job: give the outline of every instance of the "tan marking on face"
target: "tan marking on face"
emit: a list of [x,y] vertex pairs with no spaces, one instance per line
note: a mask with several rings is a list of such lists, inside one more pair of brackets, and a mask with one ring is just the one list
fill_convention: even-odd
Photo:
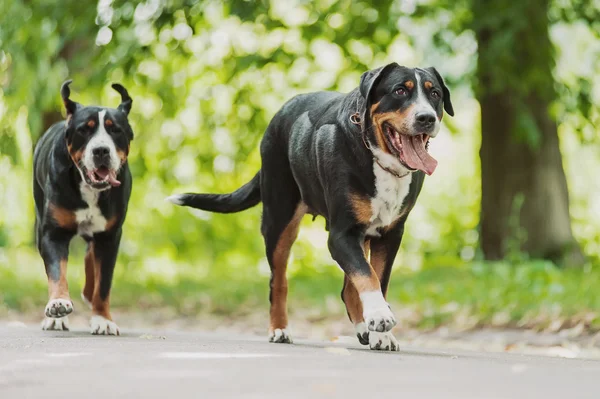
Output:
[[413,105],[411,105],[402,111],[395,111],[380,113],[375,112],[376,108],[371,107],[371,119],[375,128],[375,137],[379,148],[385,152],[391,154],[391,150],[389,149],[385,139],[384,126],[386,123],[392,126],[398,132],[402,133],[407,130],[406,123],[406,118],[412,111]]
[[[345,275],[342,294],[342,298],[347,310],[348,315],[353,324],[355,324],[364,321],[362,304],[358,292],[355,287],[350,281],[349,277]],[[370,239],[366,239],[363,245],[364,254],[366,259],[369,260],[370,252]]]
[[383,136],[383,131],[381,127],[381,122],[378,122],[379,116],[384,114],[377,113],[376,111],[379,106],[379,103],[375,103],[377,104],[372,105],[370,110],[371,114],[371,118],[375,127],[375,137],[378,147],[387,152],[389,152]]
[[55,281],[49,278],[48,283],[49,299],[66,299],[70,300],[70,297],[68,289],[67,274],[67,259],[60,259],[60,272],[59,279]]
[[429,90],[430,89],[433,87],[433,83],[430,81],[425,81],[424,83],[424,87]]
[[113,121],[110,119],[106,119],[105,121],[105,125],[110,127],[111,126],[113,125]]
[[121,164],[124,164],[127,160],[127,153],[121,150],[117,150],[117,154],[121,161]]
[[83,156],[84,150],[85,149],[76,150],[78,151],[73,151],[72,146],[71,144],[68,144],[68,151],[72,160],[75,164],[75,165],[79,165]]
[[90,303],[92,303],[94,291],[95,283],[95,260],[94,243],[90,242],[86,253],[84,261],[85,265],[85,283],[82,294]]
[[287,307],[288,284],[286,274],[287,264],[292,246],[297,237],[301,220],[308,209],[306,205],[302,203],[297,207],[294,215],[280,236],[272,256],[273,267],[272,272],[271,298],[270,319],[270,330],[281,329],[286,328],[288,324]]
[[94,120],[89,120],[86,124],[88,127],[93,128],[95,127],[96,123]]
[[407,89],[412,90],[414,87],[414,82],[411,80],[407,80],[409,81],[404,82],[404,85]]
[[100,294],[102,263],[98,256],[94,256],[94,260],[93,264],[94,270],[94,289],[92,297],[92,311],[94,315],[99,315],[109,320],[113,320],[110,314],[110,300],[109,302],[110,295],[103,299]]
[[364,225],[368,225],[371,221],[372,213],[371,202],[367,195],[360,194],[354,193],[350,193],[349,198],[351,207],[353,211],[355,217],[358,222]]
[[56,205],[52,203],[49,203],[48,210],[52,218],[56,223],[60,227],[69,230],[73,230],[77,228],[77,223],[76,216],[74,212],[61,207]]

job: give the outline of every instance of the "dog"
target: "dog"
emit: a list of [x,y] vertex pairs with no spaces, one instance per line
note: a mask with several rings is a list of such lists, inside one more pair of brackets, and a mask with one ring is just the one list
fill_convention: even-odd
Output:
[[166,198],[175,204],[221,213],[239,212],[263,202],[261,231],[265,242],[267,258],[271,269],[269,342],[293,343],[288,326],[286,268],[291,246],[297,237],[300,222],[304,214],[325,217],[328,234],[328,245],[331,255],[345,273],[342,296],[349,318],[354,325],[359,342],[375,350],[399,350],[399,344],[390,331],[397,322],[385,298],[393,263],[401,242],[407,218],[421,190],[425,174],[432,174],[438,162],[427,153],[429,139],[437,136],[444,111],[454,116],[449,90],[435,68],[413,69],[392,63],[362,74],[359,87],[349,93],[321,92],[298,95],[283,105],[269,123],[260,145],[262,167],[252,180],[231,194],[180,194]]
[[44,263],[48,281],[49,301],[45,308],[45,318],[41,325],[44,330],[69,330],[68,316],[73,310],[67,283],[67,264],[70,240],[76,235],[82,236],[87,243],[85,259],[85,285],[82,292],[82,299],[92,309],[91,334],[120,335],[119,326],[110,318],[109,299],[113,274],[132,187],[132,178],[127,162],[133,131],[127,119],[133,102],[125,87],[115,83],[111,86],[121,95],[121,103],[116,109],[96,106],[84,106],[70,99],[70,79],[61,86],[61,94],[66,110],[66,120],[52,125],[42,136],[35,147],[33,190],[36,214],[36,240],[38,249]]

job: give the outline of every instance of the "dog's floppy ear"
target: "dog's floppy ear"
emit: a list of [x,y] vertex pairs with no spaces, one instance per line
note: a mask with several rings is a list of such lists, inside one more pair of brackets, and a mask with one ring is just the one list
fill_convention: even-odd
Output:
[[121,102],[117,109],[128,115],[131,109],[132,105],[132,99],[129,95],[127,91],[122,85],[117,83],[113,83],[111,87],[118,92],[121,96]]
[[75,102],[70,99],[70,90],[69,86],[72,82],[72,80],[67,80],[62,84],[61,89],[61,95],[67,114],[67,120],[70,120],[72,116],[75,112],[81,105]]
[[437,70],[433,66],[426,69],[433,74],[442,86],[443,94],[443,103],[444,109],[450,116],[454,116],[454,112],[450,96],[450,92],[445,83],[443,79]]
[[367,71],[361,75],[360,84],[359,89],[361,94],[369,104],[369,98],[373,89],[382,77],[392,69],[400,66],[394,62],[382,67]]

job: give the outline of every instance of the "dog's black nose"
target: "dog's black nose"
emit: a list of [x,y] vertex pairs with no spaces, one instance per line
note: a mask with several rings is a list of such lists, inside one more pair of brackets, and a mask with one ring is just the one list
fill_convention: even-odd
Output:
[[109,155],[110,151],[108,147],[96,147],[98,148],[94,148],[92,152],[94,157],[97,157],[102,158]]
[[107,147],[97,147],[92,150],[92,151],[94,162],[97,166],[106,165],[110,162],[110,149]]
[[436,120],[436,115],[432,113],[428,112],[421,112],[416,114],[416,123],[419,127],[428,128],[432,127],[434,124]]

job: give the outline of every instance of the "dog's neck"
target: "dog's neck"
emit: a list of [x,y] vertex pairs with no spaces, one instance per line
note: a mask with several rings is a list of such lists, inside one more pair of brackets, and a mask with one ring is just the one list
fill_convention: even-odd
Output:
[[387,172],[400,179],[405,177],[412,173],[412,171],[407,169],[402,165],[398,161],[393,155],[386,153],[382,150],[378,148],[371,146],[370,150],[372,154],[374,162],[382,169]]
[[389,173],[400,179],[405,177],[409,175],[411,172],[412,171],[407,171],[404,173],[400,174],[392,169],[384,166],[382,164],[377,158],[378,157],[374,156],[374,159],[377,164],[384,170]]

